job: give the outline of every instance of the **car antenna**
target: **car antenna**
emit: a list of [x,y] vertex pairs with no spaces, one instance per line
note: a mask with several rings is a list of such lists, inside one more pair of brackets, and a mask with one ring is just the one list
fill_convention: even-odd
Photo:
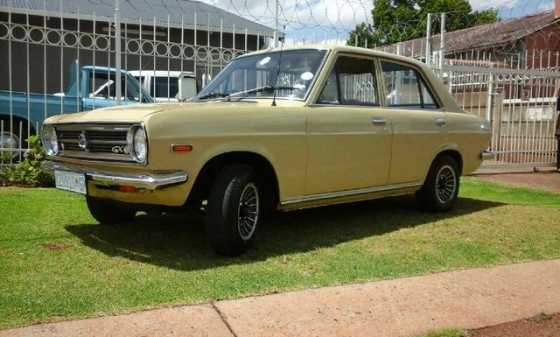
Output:
[[[282,56],[283,52],[284,42],[284,37],[281,41],[279,54],[279,58],[277,67],[277,71],[275,79],[275,81],[273,89],[273,99],[271,105],[272,106],[276,106],[276,102],[277,90],[276,88],[281,69]],[[285,31],[285,26],[284,24],[283,31]]]

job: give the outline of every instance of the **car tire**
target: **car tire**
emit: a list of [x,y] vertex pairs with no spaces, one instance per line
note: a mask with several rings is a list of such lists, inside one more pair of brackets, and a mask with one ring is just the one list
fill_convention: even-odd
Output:
[[456,202],[459,190],[460,182],[460,175],[459,166],[456,160],[449,156],[440,156],[435,159],[431,166],[427,177],[421,189],[416,194],[417,199],[422,208],[429,211],[438,212],[442,212],[450,210]]
[[124,204],[104,199],[101,199],[88,196],[86,198],[88,208],[92,216],[102,225],[114,225],[127,222],[133,220],[136,213],[136,210]]
[[237,256],[243,253],[253,245],[262,216],[262,198],[257,179],[253,169],[247,165],[236,164],[222,169],[218,174],[210,190],[208,201],[206,217],[206,232],[208,240],[216,253],[226,256]]
[[[13,119],[13,128],[10,128],[10,118],[0,118],[0,124],[3,124],[3,130],[0,130],[1,133],[0,138],[0,149],[12,148],[19,149],[20,143],[22,149],[27,149],[27,140],[28,136],[27,129],[27,122],[23,121],[20,140],[19,127],[20,120],[16,118]],[[16,150],[11,152],[4,151],[0,151],[0,161],[16,163],[24,158],[24,153]]]

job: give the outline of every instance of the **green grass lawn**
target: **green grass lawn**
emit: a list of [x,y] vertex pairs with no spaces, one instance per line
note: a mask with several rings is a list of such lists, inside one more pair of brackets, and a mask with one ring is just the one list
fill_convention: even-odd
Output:
[[478,181],[472,178],[463,180],[460,200],[452,213],[431,214],[418,211],[412,198],[397,198],[308,210],[277,215],[267,223],[258,246],[242,257],[229,259],[216,256],[205,241],[202,223],[183,216],[155,218],[141,217],[134,223],[113,227],[100,226],[90,217],[82,196],[50,189],[0,189],[0,329],[44,321],[115,313],[170,304],[191,303],[287,290],[414,275],[453,269],[560,257],[560,194],[513,188]]

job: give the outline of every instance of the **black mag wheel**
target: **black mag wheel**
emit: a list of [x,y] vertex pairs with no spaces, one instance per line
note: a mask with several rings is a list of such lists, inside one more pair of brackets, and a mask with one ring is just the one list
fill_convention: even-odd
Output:
[[436,196],[439,202],[443,204],[448,202],[455,197],[455,193],[457,189],[458,182],[455,171],[453,167],[449,165],[442,165],[439,169],[436,175],[436,184],[435,188]]
[[436,158],[431,166],[423,186],[416,194],[417,199],[422,207],[429,211],[448,211],[453,207],[457,199],[460,185],[460,174],[459,165],[455,159],[449,156],[444,155]]
[[242,254],[254,243],[262,216],[262,195],[254,171],[250,166],[241,164],[233,164],[220,170],[211,188],[208,198],[206,217],[206,231],[207,237],[214,250],[220,255],[235,256]]
[[259,208],[260,202],[258,189],[254,183],[249,183],[244,188],[241,194],[238,209],[238,217],[237,224],[239,233],[242,239],[246,241],[251,239],[256,229],[259,218]]

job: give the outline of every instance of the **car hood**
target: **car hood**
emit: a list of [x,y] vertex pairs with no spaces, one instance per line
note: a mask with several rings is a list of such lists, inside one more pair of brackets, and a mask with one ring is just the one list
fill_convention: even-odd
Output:
[[[76,113],[53,116],[45,121],[46,124],[81,123],[134,123],[144,121],[151,115],[179,111],[186,114],[195,114],[217,112],[227,110],[235,111],[242,107],[246,108],[250,106],[258,107],[271,105],[271,99],[262,99],[254,100],[244,99],[242,100],[229,102],[220,100],[200,101],[173,103],[145,104],[141,104],[111,107]],[[303,105],[302,101],[277,100],[277,106],[286,106]]]
[[120,122],[125,123],[142,121],[146,116],[165,110],[165,104],[138,104],[132,105],[116,106],[75,113],[58,115],[51,117],[45,121],[46,124],[73,123],[108,122],[108,123],[115,122],[115,123]]

